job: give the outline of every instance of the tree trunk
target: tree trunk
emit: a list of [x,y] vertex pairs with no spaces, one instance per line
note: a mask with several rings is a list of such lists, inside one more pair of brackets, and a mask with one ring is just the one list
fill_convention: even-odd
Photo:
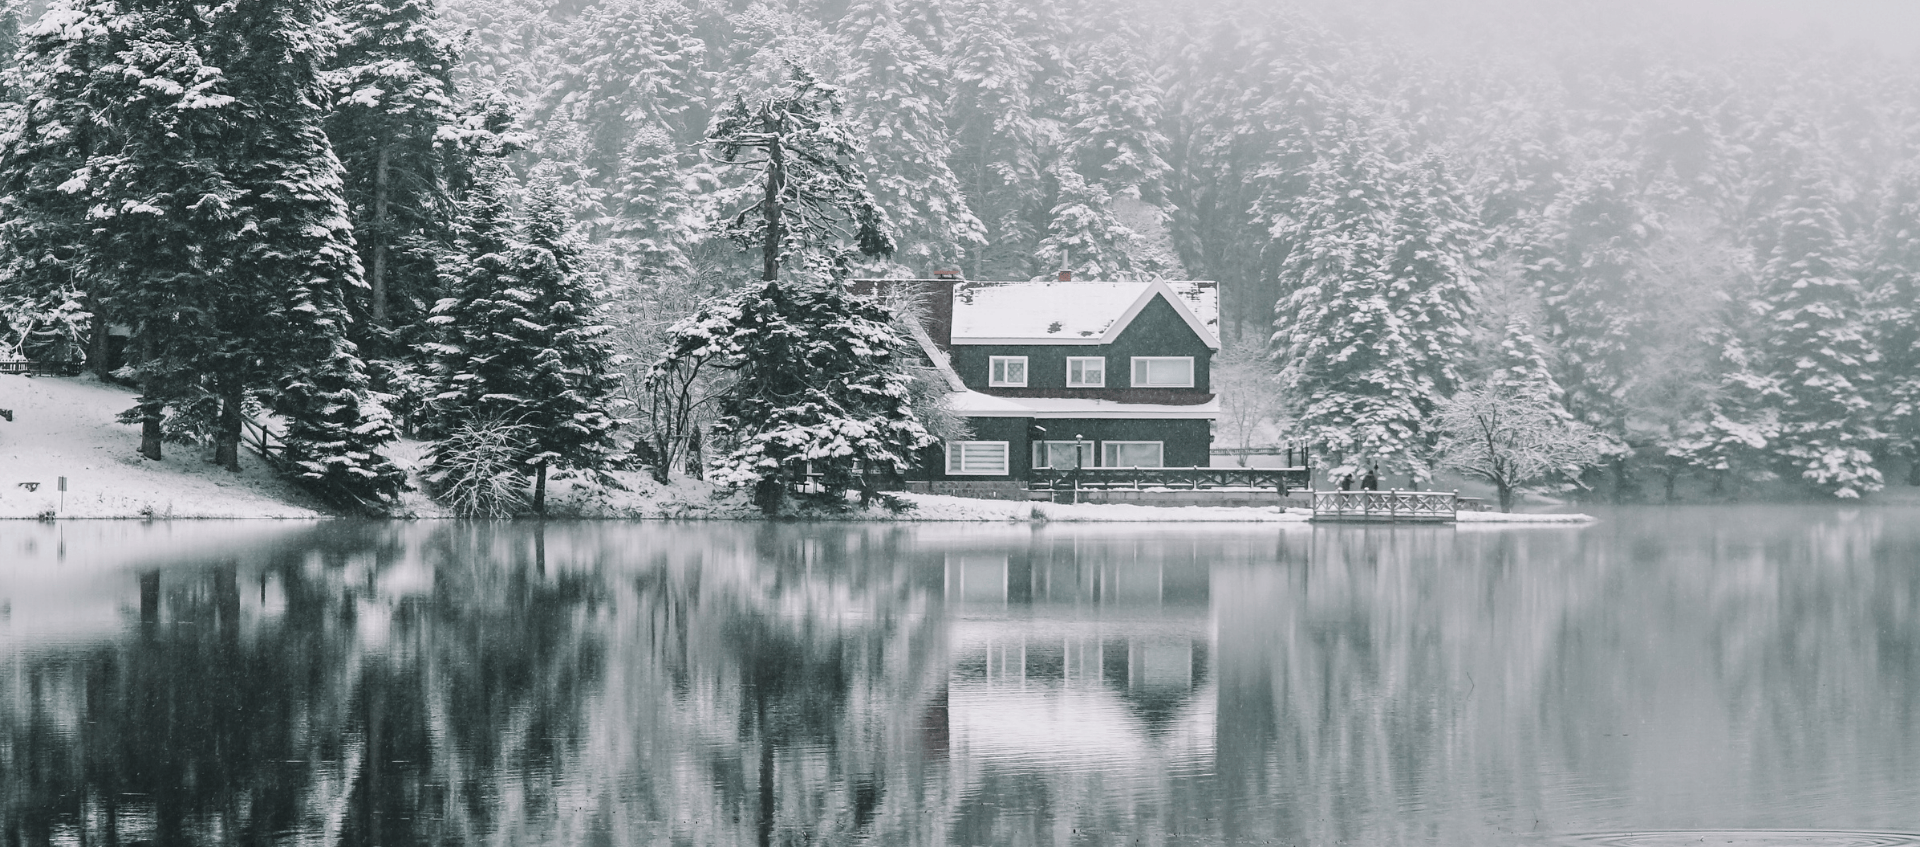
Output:
[[536,468],[536,478],[534,492],[534,510],[537,515],[542,518],[546,517],[546,511],[545,504],[548,463],[543,460]]
[[139,451],[140,455],[148,460],[158,461],[162,460],[162,438],[161,425],[163,408],[161,404],[150,399],[151,393],[142,394],[139,402],[141,425],[141,441]]
[[1920,450],[1915,450],[1909,461],[1909,466],[1907,476],[1907,484],[1911,486],[1920,486]]
[[90,294],[88,298],[88,308],[92,315],[87,357],[90,368],[97,378],[103,381],[109,379],[112,369],[110,362],[110,323],[100,307],[97,299]]
[[239,392],[230,392],[221,398],[221,408],[215,438],[215,464],[237,474],[241,470],[238,457],[242,431],[243,413]]
[[390,145],[384,143],[379,150],[374,177],[374,184],[371,261],[368,270],[368,281],[370,288],[370,308],[372,321],[376,327],[385,327],[388,322],[386,271],[388,254],[389,208]]
[[1496,481],[1497,498],[1501,512],[1510,513],[1512,508],[1513,500],[1513,486],[1507,483]]
[[780,204],[780,190],[784,184],[784,156],[783,139],[770,128],[771,140],[768,145],[768,166],[763,201],[763,216],[766,227],[765,240],[763,247],[763,281],[773,281],[777,279],[779,268],[779,248],[782,237],[781,231],[782,211]]

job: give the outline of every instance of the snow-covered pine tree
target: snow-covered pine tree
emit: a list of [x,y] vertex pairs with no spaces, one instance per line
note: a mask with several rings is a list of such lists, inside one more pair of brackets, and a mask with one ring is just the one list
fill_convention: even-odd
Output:
[[1888,435],[1893,454],[1909,461],[1908,485],[1920,485],[1920,162],[1908,162],[1891,179],[1870,244],[1870,313],[1875,345],[1880,354],[1874,388],[1881,422],[1879,428]]
[[1395,306],[1407,330],[1412,358],[1411,364],[1418,391],[1413,399],[1423,416],[1430,416],[1440,401],[1461,386],[1461,370],[1470,349],[1477,288],[1473,278],[1474,246],[1480,238],[1460,189],[1449,172],[1447,162],[1431,152],[1402,170],[1392,233],[1393,249],[1390,272],[1404,289],[1404,299]]
[[1548,399],[1560,407],[1558,415],[1570,423],[1572,419],[1561,404],[1563,391],[1553,377],[1548,362],[1534,331],[1524,316],[1514,316],[1508,321],[1492,361],[1493,367],[1487,375],[1487,382],[1501,393],[1517,395],[1534,395]]
[[[86,165],[90,155],[108,149],[110,129],[89,97],[96,69],[112,59],[106,23],[118,10],[110,0],[63,3],[25,31],[15,65],[1,77],[12,101],[10,126],[0,145],[0,249],[5,251],[5,273],[0,278],[0,294],[8,303],[6,310],[24,324],[27,314],[52,313],[61,303],[81,303],[99,312],[89,268],[92,235],[86,216],[91,202]],[[105,377],[105,339],[88,309],[69,311],[74,330],[91,334],[89,364]],[[152,450],[159,452],[158,419],[154,420]],[[18,325],[8,330],[24,334],[33,328]]]
[[454,254],[446,263],[443,287],[450,294],[435,305],[431,319],[437,340],[433,343],[435,387],[429,406],[432,434],[441,437],[476,419],[489,418],[517,424],[513,417],[525,402],[520,393],[528,381],[536,351],[525,329],[533,317],[529,293],[522,289],[515,274],[514,255],[518,249],[509,195],[511,175],[498,157],[483,157],[473,162],[473,174],[458,227],[459,237]]
[[350,293],[366,320],[356,323],[355,342],[380,355],[392,356],[400,351],[376,342],[381,329],[419,327],[436,289],[435,246],[445,241],[453,212],[448,195],[447,158],[455,152],[450,133],[456,121],[452,78],[455,62],[452,46],[436,30],[433,0],[348,0],[339,9],[346,33],[324,78],[332,94],[332,110],[325,127],[345,170],[345,192],[369,287]]
[[1158,129],[1161,94],[1139,51],[1140,39],[1122,19],[1112,23],[1120,31],[1094,44],[1080,61],[1067,102],[1066,127],[1066,153],[1084,177],[1101,185],[1112,195],[1142,199],[1157,204],[1163,199],[1163,181],[1169,168],[1161,155],[1168,142]]
[[1755,211],[1750,235],[1759,267],[1759,300],[1766,312],[1758,352],[1765,373],[1782,392],[1776,454],[1789,474],[1843,499],[1877,491],[1883,483],[1871,454],[1885,438],[1874,426],[1868,396],[1878,355],[1867,335],[1862,286],[1854,272],[1831,183],[1811,142],[1784,135],[1776,164],[1763,172],[1754,196],[1765,205]]
[[1390,468],[1418,468],[1416,452],[1423,428],[1422,388],[1414,369],[1415,346],[1400,307],[1408,301],[1407,281],[1393,274],[1398,169],[1382,152],[1373,132],[1349,121],[1341,140],[1311,171],[1308,193],[1297,201],[1291,223],[1275,236],[1290,244],[1280,278],[1287,295],[1277,306],[1274,343],[1303,434],[1328,452],[1335,473],[1352,472],[1364,462],[1379,462]]
[[947,44],[945,60],[952,77],[948,124],[952,129],[952,167],[972,209],[982,224],[984,242],[971,248],[966,259],[973,278],[1024,277],[1032,272],[1029,259],[1040,236],[1028,220],[1030,209],[1042,204],[1042,167],[1038,155],[1039,127],[1033,114],[1033,86],[1041,68],[1032,46],[1014,32],[1019,4],[1008,0],[961,0],[954,12],[956,31]]
[[836,87],[821,83],[802,67],[791,66],[788,84],[751,102],[739,95],[716,118],[706,137],[717,161],[747,174],[754,200],[722,223],[721,233],[745,249],[761,252],[763,281],[778,280],[781,267],[807,267],[835,277],[845,277],[858,257],[876,258],[892,255],[895,247],[888,215],[867,190],[867,179],[856,162],[863,155],[858,126],[844,115],[844,100]]
[[1540,235],[1529,248],[1529,275],[1540,290],[1545,309],[1545,331],[1559,354],[1557,378],[1567,393],[1567,405],[1576,417],[1616,440],[1625,438],[1627,408],[1624,401],[1644,339],[1644,293],[1649,283],[1643,275],[1643,258],[1655,232],[1654,223],[1637,190],[1632,170],[1618,163],[1603,162],[1588,166],[1546,212]]
[[267,289],[235,271],[236,239],[244,225],[237,207],[241,190],[228,173],[229,146],[242,116],[229,94],[230,82],[207,58],[200,22],[176,6],[120,10],[105,21],[114,53],[95,76],[91,99],[117,132],[89,158],[94,284],[108,311],[131,326],[128,373],[141,385],[140,405],[129,415],[143,422],[142,454],[158,460],[161,407],[173,410],[168,428],[196,439],[212,435],[217,463],[237,472],[241,422],[248,391],[263,383],[262,319],[278,306]]
[[985,229],[975,216],[949,164],[952,148],[944,115],[947,83],[937,58],[899,24],[899,12],[892,0],[856,0],[840,23],[843,36],[849,41],[854,64],[849,77],[850,109],[863,126],[867,140],[863,164],[875,202],[889,211],[898,245],[894,258],[923,271],[950,264],[985,245]]
[[778,512],[790,486],[811,478],[821,486],[811,498],[831,507],[841,505],[848,490],[872,493],[871,473],[900,474],[933,439],[912,413],[905,344],[910,343],[892,331],[892,316],[877,299],[850,295],[839,282],[801,270],[782,279],[758,282],[706,307],[673,328],[668,350],[653,372],[662,375],[677,362],[704,361],[731,372],[732,383],[719,400],[714,435],[731,447],[714,464],[713,481],[752,489],[755,502],[767,513]]
[[1136,235],[1115,217],[1110,193],[1100,185],[1089,181],[1066,163],[1058,163],[1048,172],[1057,185],[1056,198],[1046,236],[1036,248],[1035,261],[1048,277],[1054,269],[1072,270],[1077,276],[1091,280],[1116,280],[1130,278],[1135,272],[1132,249]]
[[251,0],[231,6],[217,22],[225,69],[243,122],[236,132],[229,173],[241,193],[235,205],[250,240],[232,267],[234,278],[261,287],[275,298],[275,310],[257,316],[264,343],[257,352],[278,373],[265,399],[286,421],[285,453],[300,480],[337,503],[372,508],[399,495],[405,474],[379,451],[397,437],[386,410],[375,401],[356,347],[348,339],[347,291],[365,286],[343,194],[343,172],[321,125],[328,96],[321,82],[323,4],[318,0]]
[[912,413],[904,341],[892,331],[892,316],[877,298],[851,296],[831,273],[844,273],[857,255],[875,259],[892,253],[893,244],[886,215],[867,192],[854,125],[842,115],[838,92],[795,67],[791,86],[750,104],[742,97],[718,117],[708,135],[717,159],[751,174],[757,200],[722,223],[721,231],[745,248],[761,251],[763,279],[705,307],[669,332],[668,350],[651,372],[650,387],[677,370],[705,363],[733,373],[728,387],[717,397],[714,434],[726,452],[713,463],[715,480],[752,489],[755,503],[768,513],[777,512],[791,488],[815,473],[819,487],[812,496],[836,507],[850,488],[871,494],[870,473],[899,473],[932,439]]
[[695,198],[689,186],[690,173],[682,167],[677,146],[665,128],[650,126],[637,129],[624,155],[609,196],[610,234],[630,256],[638,278],[646,283],[686,273],[691,267],[686,251],[698,235],[701,226]]
[[546,481],[550,467],[598,469],[614,447],[611,434],[618,424],[609,413],[617,379],[610,373],[612,355],[581,265],[580,253],[569,232],[569,223],[555,177],[537,172],[529,186],[521,246],[513,266],[518,289],[530,295],[529,314],[520,327],[536,333],[525,385],[519,389],[522,407],[504,412],[527,427],[530,453],[524,460],[536,472],[533,503],[536,513],[544,514]]
[[1756,286],[1747,284],[1732,292],[1707,340],[1712,353],[1708,366],[1716,381],[1703,400],[1698,417],[1680,426],[1678,436],[1665,451],[1668,457],[1709,475],[1713,493],[1720,494],[1748,480],[1774,478],[1775,452],[1780,432],[1779,409],[1785,397],[1781,387],[1754,354],[1755,338],[1761,331],[1766,318]]

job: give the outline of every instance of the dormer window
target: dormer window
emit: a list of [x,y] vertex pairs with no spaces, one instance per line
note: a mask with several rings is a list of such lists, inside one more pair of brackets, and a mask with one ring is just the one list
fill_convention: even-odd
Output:
[[1132,386],[1138,388],[1190,388],[1194,386],[1194,361],[1192,357],[1132,357]]
[[1105,361],[1104,357],[1067,357],[1067,378],[1066,383],[1068,387],[1105,387],[1104,370]]
[[1027,369],[1028,359],[1023,356],[991,356],[990,361],[989,387],[1025,387],[1028,383]]

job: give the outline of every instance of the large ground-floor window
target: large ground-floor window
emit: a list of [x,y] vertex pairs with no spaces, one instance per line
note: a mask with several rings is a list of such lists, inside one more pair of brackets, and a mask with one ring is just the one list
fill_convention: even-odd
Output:
[[1089,441],[1035,441],[1033,445],[1033,468],[1038,469],[1054,469],[1063,470],[1078,467],[1093,467],[1094,443]]
[[1105,467],[1164,467],[1164,442],[1154,441],[1104,441],[1102,445],[1101,465]]
[[948,443],[946,450],[946,472],[950,475],[1009,475],[1009,441],[959,441]]

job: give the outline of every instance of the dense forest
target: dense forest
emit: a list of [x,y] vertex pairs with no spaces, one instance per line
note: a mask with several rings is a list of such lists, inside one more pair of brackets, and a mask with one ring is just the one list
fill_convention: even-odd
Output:
[[[1671,497],[1683,479],[1730,495],[1769,479],[1844,497],[1873,492],[1920,451],[1920,94],[1912,62],[1859,43],[1660,23],[1593,3],[1537,4],[1454,19],[1392,3],[1115,4],[1065,0],[301,0],[63,0],[45,11],[14,1],[1,34],[13,42],[0,176],[6,343],[31,357],[108,360],[107,324],[134,325],[120,377],[140,383],[150,451],[168,434],[233,450],[238,417],[263,404],[288,421],[304,474],[376,500],[399,483],[378,449],[402,428],[446,438],[459,428],[435,408],[457,394],[469,421],[508,415],[539,432],[538,465],[604,463],[619,410],[647,408],[676,323],[760,278],[761,259],[726,231],[759,185],[712,143],[725,113],[808,79],[849,141],[847,163],[891,231],[891,251],[842,251],[831,275],[920,275],[951,266],[976,279],[1028,279],[1068,267],[1084,278],[1198,278],[1220,282],[1231,392],[1278,392],[1271,433],[1321,444],[1330,459],[1425,473],[1446,400],[1475,386],[1509,386],[1552,398],[1565,421],[1598,431],[1606,460],[1579,483],[1620,497]],[[504,399],[486,380],[545,386]]]

